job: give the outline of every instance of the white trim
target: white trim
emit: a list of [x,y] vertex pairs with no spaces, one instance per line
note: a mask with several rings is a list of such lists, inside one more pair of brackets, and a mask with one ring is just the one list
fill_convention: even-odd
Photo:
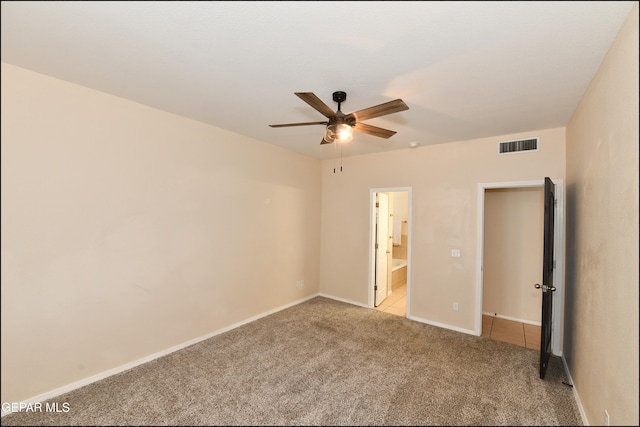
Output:
[[563,355],[562,360],[565,372],[567,376],[570,385],[572,385],[574,397],[576,401],[580,414],[582,421],[584,426],[588,426],[590,425],[588,421],[587,416],[574,383],[567,363]]
[[563,351],[564,319],[565,276],[564,270],[565,262],[565,221],[564,214],[565,206],[564,181],[560,179],[552,179],[555,185],[554,191],[557,202],[555,209],[555,217],[554,222],[556,226],[554,230],[554,256],[556,264],[554,271],[554,283],[557,290],[554,297],[553,318],[556,325],[553,330],[555,334],[552,338],[552,349],[555,349],[554,354],[562,357]]
[[392,193],[399,192],[408,192],[408,236],[407,259],[406,311],[406,317],[409,318],[410,314],[411,275],[412,243],[412,228],[413,224],[412,215],[412,187],[396,187],[370,188],[370,198],[369,205],[370,213],[369,217],[370,221],[369,234],[369,268],[367,286],[368,297],[367,308],[374,308],[373,279],[374,281],[373,267],[375,269],[373,245],[375,221],[375,193],[382,192],[388,192]]
[[[551,178],[555,186],[554,190],[557,203],[555,209],[554,232],[554,256],[556,264],[554,271],[554,284],[556,288],[554,299],[552,317],[552,339],[551,348],[554,355],[561,356],[563,351],[564,305],[564,254],[565,250],[564,239],[565,230],[564,217],[564,180],[556,178]],[[520,181],[485,183],[478,183],[477,216],[477,237],[476,282],[476,315],[475,334],[480,337],[482,326],[483,269],[484,241],[484,201],[486,189],[509,188],[544,187],[544,180],[535,180],[533,181]]]
[[369,242],[368,246],[369,254],[369,267],[367,283],[367,308],[374,308],[374,292],[373,292],[375,272],[374,273],[375,265],[375,252],[373,248],[375,236],[375,227],[376,223],[375,210],[376,190],[370,189],[369,212],[369,218],[370,222],[369,227]]
[[327,294],[321,293],[317,295],[319,296],[331,299],[349,304],[365,308],[371,308],[365,304],[358,302],[342,298]]
[[[90,384],[125,371],[180,350],[192,345],[252,322],[264,317],[302,303],[321,295],[319,294],[314,294],[306,297],[257,315],[223,328],[153,354],[111,369],[50,391],[17,403],[31,404],[48,400]],[[1,418],[12,412],[2,409]]]
[[422,323],[427,324],[441,328],[463,333],[471,335],[476,335],[474,330],[466,329],[446,324],[432,321],[418,317],[412,316],[407,318],[411,319],[410,320]]
[[482,315],[492,317],[499,318],[512,321],[538,326],[541,326],[541,322],[534,321],[523,319],[516,318],[512,317],[489,312],[483,312]]

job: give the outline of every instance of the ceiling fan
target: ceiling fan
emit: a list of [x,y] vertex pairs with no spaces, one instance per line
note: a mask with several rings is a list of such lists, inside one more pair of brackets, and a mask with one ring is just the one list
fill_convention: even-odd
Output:
[[326,125],[325,134],[320,144],[327,144],[335,141],[344,142],[351,140],[352,136],[352,130],[371,135],[383,138],[389,138],[397,132],[362,123],[361,121],[394,113],[410,109],[401,99],[398,99],[350,113],[345,115],[341,110],[341,103],[346,100],[347,94],[342,91],[337,91],[333,93],[333,100],[338,103],[338,108],[335,112],[329,107],[312,92],[295,92],[296,95],[327,118],[327,121],[280,124],[268,125],[273,128],[282,127],[316,125]]

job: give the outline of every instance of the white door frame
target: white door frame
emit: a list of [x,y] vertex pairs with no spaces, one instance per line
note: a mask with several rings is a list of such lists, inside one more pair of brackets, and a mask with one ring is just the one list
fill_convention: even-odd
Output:
[[[554,274],[554,285],[556,289],[553,300],[552,319],[552,341],[551,345],[552,353],[557,356],[562,356],[562,343],[564,316],[564,238],[565,231],[564,220],[564,184],[563,179],[551,178],[555,185],[555,195],[556,199],[554,229],[554,259],[555,263]],[[480,337],[482,330],[483,282],[484,238],[484,219],[485,189],[501,189],[535,187],[544,187],[544,178],[543,180],[484,183],[478,184],[477,218],[477,231],[478,237],[477,242],[476,283],[476,311],[475,334]]]
[[377,211],[376,218],[374,248],[375,256],[374,303],[377,307],[388,297],[391,290],[391,284],[389,279],[391,278],[391,269],[389,268],[392,264],[390,257],[391,253],[389,238],[389,223],[390,219],[389,208],[389,197],[387,193],[379,192],[374,195],[376,195],[375,211]]
[[370,221],[369,244],[369,270],[367,286],[368,292],[368,307],[373,308],[374,304],[373,282],[375,275],[375,250],[373,249],[375,241],[375,220],[376,216],[375,207],[375,193],[384,192],[408,192],[408,233],[407,264],[406,318],[409,318],[410,314],[411,273],[412,255],[411,257],[412,237],[412,187],[387,187],[383,188],[370,188],[370,200],[369,205],[370,213],[369,217]]

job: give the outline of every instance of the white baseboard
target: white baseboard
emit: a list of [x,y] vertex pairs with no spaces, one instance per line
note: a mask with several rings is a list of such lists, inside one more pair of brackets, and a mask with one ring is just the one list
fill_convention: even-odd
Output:
[[409,319],[419,322],[442,328],[464,333],[467,334],[477,336],[475,330],[471,330],[457,327],[450,325],[432,321],[418,317],[414,316],[410,316]]
[[[27,405],[45,401],[106,378],[117,374],[177,351],[202,341],[252,322],[261,318],[275,313],[299,304],[318,296],[320,294],[314,294],[249,318],[231,325],[161,351],[145,357],[89,377],[36,396],[13,404],[20,405]],[[5,411],[5,402],[3,402],[1,417],[8,415],[12,411]]]
[[486,316],[495,317],[507,320],[514,321],[522,323],[529,324],[537,326],[541,326],[541,322],[539,322],[528,320],[511,317],[497,314],[492,312],[483,312],[482,314]]
[[364,304],[358,302],[342,298],[327,294],[321,293],[317,295],[320,296],[335,300],[353,305],[354,305],[366,308],[371,308]]
[[573,392],[580,414],[582,421],[584,426],[590,426],[576,387],[574,383],[568,366],[563,354],[561,358],[563,363],[564,369],[570,384],[572,385]]

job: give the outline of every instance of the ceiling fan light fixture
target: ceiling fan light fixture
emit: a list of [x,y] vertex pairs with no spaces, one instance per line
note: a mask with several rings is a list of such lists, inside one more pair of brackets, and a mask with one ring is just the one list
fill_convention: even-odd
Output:
[[329,144],[334,142],[345,143],[353,140],[353,131],[387,139],[397,132],[362,123],[361,121],[410,109],[400,98],[394,100],[346,114],[341,111],[341,103],[346,100],[347,94],[341,91],[335,91],[333,95],[333,100],[338,103],[338,110],[334,111],[312,92],[293,92],[297,96],[325,117],[329,121],[323,121],[299,123],[276,124],[268,126],[277,128],[281,127],[315,125],[325,125],[325,132],[321,144]]
[[325,134],[325,140],[331,142],[335,141],[344,143],[349,142],[353,139],[353,131],[351,126],[347,124],[342,123],[340,124],[332,124],[327,126]]

